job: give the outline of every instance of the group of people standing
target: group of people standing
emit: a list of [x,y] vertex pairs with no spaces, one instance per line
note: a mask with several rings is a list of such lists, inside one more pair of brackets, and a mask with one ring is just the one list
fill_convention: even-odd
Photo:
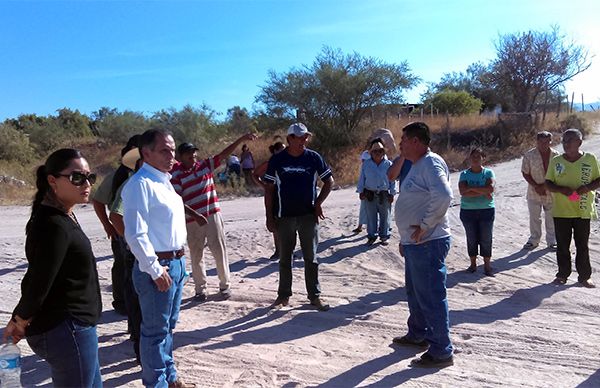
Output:
[[[125,309],[135,350],[142,367],[142,381],[145,386],[191,387],[177,373],[173,356],[173,331],[178,319],[183,287],[186,276],[186,241],[189,248],[196,301],[205,301],[208,295],[203,253],[206,241],[215,259],[219,281],[219,295],[225,299],[231,296],[228,261],[221,214],[214,179],[214,171],[241,143],[255,139],[253,134],[244,135],[216,155],[199,161],[196,147],[189,142],[175,146],[174,137],[160,129],[145,131],[123,150],[122,170],[115,173],[111,186],[108,216],[99,196],[94,206],[115,250],[121,254],[122,278],[113,267],[115,310]],[[10,336],[15,343],[25,337],[33,351],[49,363],[55,386],[101,386],[96,327],[103,309],[95,260],[90,243],[73,212],[75,205],[87,202],[96,177],[79,151],[71,149],[56,150],[37,171],[36,193],[27,227],[26,254],[29,266],[22,282],[22,295],[3,334],[6,340]],[[393,339],[396,344],[427,349],[412,365],[419,367],[443,367],[453,364],[453,346],[450,339],[445,260],[450,249],[451,239],[447,213],[453,199],[449,170],[444,160],[429,149],[431,134],[427,124],[415,121],[402,128],[401,155],[392,162],[386,159],[384,142],[375,138],[369,145],[369,158],[363,162],[359,186],[360,200],[367,200],[367,217],[368,241],[372,244],[378,236],[384,246],[390,237],[389,217],[395,193],[395,181],[400,179],[395,208],[395,222],[400,237],[399,252],[405,259],[405,280],[409,311],[407,334]],[[317,254],[319,220],[324,219],[323,205],[333,186],[333,173],[321,155],[306,147],[312,133],[300,122],[287,128],[287,148],[281,144],[268,161],[259,167],[261,176],[253,176],[265,189],[266,227],[273,233],[279,265],[279,287],[273,307],[286,306],[292,294],[292,255],[298,237],[304,258],[305,282],[309,303],[322,312],[330,308],[321,297]],[[579,151],[582,141],[581,131],[570,129],[563,134],[564,155],[554,156],[546,133],[538,133],[538,146],[524,156],[522,172],[529,184],[528,201],[531,218],[531,236],[525,248],[534,249],[541,239],[540,210],[552,211],[553,223],[546,222],[548,247],[556,245],[559,270],[555,282],[564,284],[571,272],[569,245],[573,235],[577,251],[576,265],[581,285],[593,287],[587,247],[591,217],[595,214],[594,192],[600,185],[600,172],[595,155]],[[478,148],[470,153],[470,168],[460,174],[461,218],[465,226],[471,273],[475,271],[477,255],[483,256],[485,273],[491,275],[491,248],[494,213],[494,172],[483,166],[484,152]],[[553,192],[552,208],[546,198]],[[322,189],[317,190],[317,179],[322,181]]]

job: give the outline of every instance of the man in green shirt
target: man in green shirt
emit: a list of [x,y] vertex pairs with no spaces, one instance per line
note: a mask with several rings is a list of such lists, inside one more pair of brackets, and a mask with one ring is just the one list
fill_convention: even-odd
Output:
[[563,133],[562,142],[564,153],[551,159],[546,176],[546,185],[552,193],[553,199],[552,213],[554,220],[557,243],[557,254],[558,272],[554,283],[565,284],[571,272],[571,257],[570,252],[571,238],[575,241],[576,251],[575,264],[578,274],[578,282],[583,286],[590,288],[596,287],[590,280],[592,271],[590,265],[588,244],[590,231],[590,219],[596,217],[595,200],[595,191],[600,185],[600,168],[595,154],[580,151],[583,135],[578,129],[568,129]]

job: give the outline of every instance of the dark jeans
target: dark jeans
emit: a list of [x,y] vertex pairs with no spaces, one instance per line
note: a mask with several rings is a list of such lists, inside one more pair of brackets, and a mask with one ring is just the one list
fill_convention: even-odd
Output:
[[451,237],[446,237],[418,244],[402,245],[405,258],[405,276],[406,290],[409,310],[408,327],[408,336],[417,341],[426,340],[430,346],[428,352],[434,358],[444,359],[452,356],[453,348],[449,333],[449,317],[446,287],[446,277],[447,273],[445,260],[450,248]]
[[90,326],[72,318],[68,318],[57,326],[47,332],[37,335],[27,337],[27,342],[36,355],[46,360],[50,366],[53,386],[58,387],[101,387],[102,383],[98,355],[98,341],[96,326]]
[[574,218],[554,218],[555,232],[557,243],[557,256],[558,270],[556,277],[567,279],[572,272],[570,248],[572,236],[574,240],[576,249],[575,265],[578,275],[578,281],[582,282],[590,279],[592,273],[589,256],[589,250],[588,245],[590,230],[590,219]]
[[137,293],[136,292],[133,283],[132,273],[135,262],[135,256],[126,247],[125,249],[126,253],[124,263],[124,300],[128,318],[128,329],[130,333],[133,344],[134,351],[138,360],[140,357],[139,349],[140,333],[140,329],[142,317]]
[[111,271],[112,289],[113,300],[112,305],[114,309],[121,313],[125,311],[125,302],[124,291],[125,283],[123,275],[125,271],[125,257],[126,253],[125,242],[123,237],[118,236],[110,240],[114,259]]
[[460,218],[463,224],[465,230],[467,242],[467,248],[469,257],[475,257],[479,254],[483,257],[492,257],[493,226],[495,214],[495,208],[487,208],[485,209],[460,209]]
[[318,263],[316,255],[316,251],[318,243],[318,225],[314,214],[294,217],[285,217],[277,219],[277,230],[279,241],[280,256],[279,267],[279,280],[278,297],[288,297],[292,295],[292,257],[296,244],[296,235],[298,235],[304,259],[305,275],[305,283],[308,297],[311,301],[320,296],[321,291],[318,279]]

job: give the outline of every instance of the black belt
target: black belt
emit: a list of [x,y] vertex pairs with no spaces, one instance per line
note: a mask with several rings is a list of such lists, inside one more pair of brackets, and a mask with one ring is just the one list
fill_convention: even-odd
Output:
[[180,248],[182,249],[172,251],[158,252],[156,252],[157,257],[160,259],[178,259],[185,255],[185,251],[184,248]]

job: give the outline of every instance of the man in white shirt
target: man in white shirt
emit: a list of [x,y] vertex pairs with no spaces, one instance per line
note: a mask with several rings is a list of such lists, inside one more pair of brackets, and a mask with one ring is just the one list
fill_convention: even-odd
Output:
[[182,199],[175,191],[170,182],[170,171],[175,161],[175,143],[171,135],[161,130],[149,130],[140,136],[140,150],[144,164],[129,180],[125,185],[122,192],[124,211],[125,238],[136,259],[132,275],[135,288],[138,294],[142,315],[140,346],[140,355],[142,367],[142,382],[146,386],[186,387],[195,385],[185,384],[177,377],[172,351],[173,341],[173,331],[179,315],[185,269],[185,262],[183,246],[187,237],[184,207]]

